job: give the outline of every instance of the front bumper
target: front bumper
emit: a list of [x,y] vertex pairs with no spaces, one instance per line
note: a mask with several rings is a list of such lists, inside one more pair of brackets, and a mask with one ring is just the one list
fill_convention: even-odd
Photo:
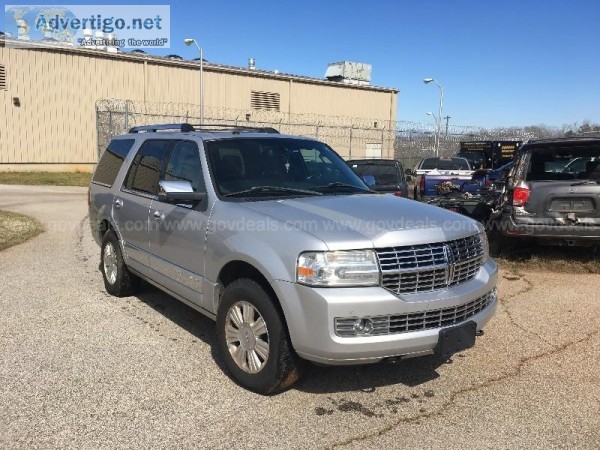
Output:
[[[415,356],[432,353],[438,341],[440,328],[384,335],[357,337],[340,337],[335,332],[335,318],[366,317],[407,314],[461,306],[487,294],[495,288],[497,283],[497,264],[490,259],[484,264],[475,278],[461,285],[442,290],[424,293],[404,295],[396,295],[380,287],[350,288],[313,288],[283,281],[275,281],[274,288],[281,301],[294,349],[302,358],[324,364],[357,364],[377,362],[385,358]],[[495,312],[497,301],[493,301],[487,307],[468,319],[476,322],[478,331],[488,322]]]

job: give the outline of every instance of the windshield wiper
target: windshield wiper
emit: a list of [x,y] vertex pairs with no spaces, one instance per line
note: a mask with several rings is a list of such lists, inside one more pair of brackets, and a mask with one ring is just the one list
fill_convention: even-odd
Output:
[[362,193],[376,194],[376,192],[359,187],[351,184],[340,182],[333,182],[328,184],[320,186],[315,187],[314,189],[332,190],[337,189],[347,189],[349,188],[358,191]]
[[600,184],[600,180],[585,180],[581,181],[570,184],[570,186],[578,186],[588,184]]
[[256,186],[249,189],[222,195],[225,197],[242,197],[246,195],[264,194],[267,195],[281,195],[296,194],[318,196],[323,195],[321,193],[309,190],[296,189],[292,188],[272,186]]

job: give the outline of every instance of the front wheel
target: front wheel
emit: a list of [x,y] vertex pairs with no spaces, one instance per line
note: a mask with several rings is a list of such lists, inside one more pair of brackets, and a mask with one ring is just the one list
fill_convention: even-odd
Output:
[[241,279],[233,282],[225,288],[217,313],[217,345],[227,368],[236,382],[248,389],[264,395],[272,394],[291,386],[300,378],[304,363],[294,352],[283,320],[270,295],[255,281],[248,279]]

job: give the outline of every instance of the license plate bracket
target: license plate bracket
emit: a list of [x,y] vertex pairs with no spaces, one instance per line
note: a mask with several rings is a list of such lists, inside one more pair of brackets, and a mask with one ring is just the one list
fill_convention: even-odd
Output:
[[472,321],[469,321],[463,324],[443,329],[439,332],[438,343],[435,348],[434,351],[436,355],[446,358],[456,353],[470,348],[475,345],[477,326],[476,322]]

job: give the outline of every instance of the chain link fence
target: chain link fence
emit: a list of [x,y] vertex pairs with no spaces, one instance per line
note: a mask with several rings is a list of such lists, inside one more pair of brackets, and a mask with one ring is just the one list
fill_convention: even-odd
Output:
[[[313,114],[290,114],[273,111],[249,109],[239,110],[226,108],[204,107],[204,122],[210,124],[271,127],[282,133],[316,138],[327,143],[346,159],[383,158],[393,158],[402,162],[405,167],[414,167],[421,158],[435,154],[436,125],[405,121],[384,121],[373,119],[361,119],[338,116],[325,116]],[[106,148],[112,136],[125,133],[133,126],[172,123],[200,123],[199,105],[175,103],[156,103],[116,99],[103,99],[96,102],[98,156]],[[450,124],[447,128],[443,129],[440,138],[440,156],[450,156],[458,151],[460,141],[487,140],[523,140],[535,138],[534,133],[510,129],[500,129],[488,130],[477,127]]]

